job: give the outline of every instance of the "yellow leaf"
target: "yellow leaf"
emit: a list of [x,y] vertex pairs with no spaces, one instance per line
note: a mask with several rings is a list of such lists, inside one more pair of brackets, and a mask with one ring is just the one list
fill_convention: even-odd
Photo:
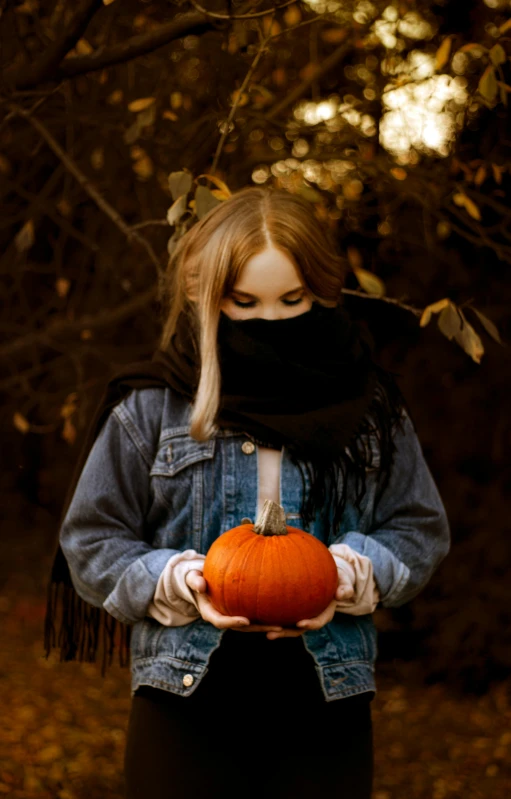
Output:
[[504,33],[505,32],[510,28],[511,28],[511,19],[508,19],[508,20],[501,25],[500,25],[498,29],[500,33]]
[[115,0],[103,0],[103,4],[106,6],[108,6],[112,4]]
[[208,179],[219,189],[224,192],[227,196],[231,196],[231,193],[226,183],[219,178],[210,174],[204,173],[199,175],[197,179],[204,177]]
[[177,110],[182,106],[183,102],[183,96],[181,92],[172,92],[170,95],[170,104],[172,109]]
[[390,168],[390,172],[396,179],[401,180],[405,180],[408,176],[408,174],[405,169],[404,169],[400,167],[395,167],[391,169]]
[[82,38],[78,40],[75,46],[75,51],[80,55],[88,55],[93,52],[93,48],[88,41]]
[[249,97],[248,93],[244,92],[240,95],[240,91],[241,90],[237,89],[231,92],[231,96],[232,104],[236,104],[240,107],[245,106],[249,101]]
[[481,44],[473,42],[464,45],[456,52],[468,52],[473,50],[486,49]]
[[120,89],[116,89],[108,96],[107,101],[109,104],[114,105],[121,103],[123,99],[124,95],[123,91]]
[[359,250],[352,246],[347,247],[347,255],[350,266],[353,270],[362,268],[362,258]]
[[441,311],[449,305],[450,300],[446,298],[429,305],[425,308],[422,314],[419,325],[422,327],[426,326],[430,321],[432,313],[437,313]]
[[154,172],[154,168],[153,163],[150,157],[145,153],[140,157],[134,161],[133,166],[133,170],[138,177],[142,180],[148,180],[152,176]]
[[505,167],[492,163],[491,165],[495,182],[500,185],[502,181],[502,174],[505,169]]
[[104,165],[104,151],[103,146],[98,146],[92,151],[91,156],[91,163],[92,167],[96,170],[101,170]]
[[57,293],[60,298],[65,298],[69,290],[71,284],[69,279],[63,278],[57,278],[55,285]]
[[162,118],[167,119],[171,121],[177,121],[179,117],[174,113],[172,111],[165,110],[162,114]]
[[451,50],[452,40],[450,36],[447,36],[442,42],[435,55],[435,69],[439,70],[443,68],[447,62],[449,58]]
[[494,66],[497,66],[503,63],[507,60],[507,56],[505,51],[501,44],[497,43],[489,50],[489,56]]
[[30,429],[30,424],[23,415],[16,411],[13,416],[13,423],[16,429],[25,435]]
[[362,289],[368,293],[383,296],[385,295],[385,285],[381,279],[373,273],[361,268],[356,268],[353,270]]
[[18,252],[26,252],[33,244],[35,239],[34,234],[34,221],[31,219],[26,222],[18,233],[15,238],[15,244]]
[[175,200],[171,206],[168,210],[167,215],[167,220],[169,225],[173,226],[179,220],[186,210],[187,202],[187,194],[183,194]]
[[467,321],[462,312],[460,311],[464,323],[463,326],[455,336],[456,340],[465,351],[476,363],[480,364],[482,356],[484,353],[484,347],[480,338],[471,325]]
[[479,186],[483,183],[486,178],[487,174],[487,171],[485,165],[481,165],[477,170],[477,171],[474,178],[474,183],[478,186]]
[[480,221],[481,219],[481,215],[478,206],[466,195],[464,205],[466,210],[473,219]]
[[456,205],[464,207],[465,203],[465,199],[466,195],[461,192],[457,193],[453,195],[453,200]]
[[142,111],[150,106],[155,103],[155,97],[146,97],[144,98],[140,98],[135,100],[128,104],[128,109],[133,112],[138,112]]
[[498,88],[495,73],[493,66],[488,65],[480,78],[478,85],[478,90],[483,97],[489,101],[493,101],[496,96]]
[[327,28],[321,31],[320,38],[324,41],[328,43],[336,44],[340,43],[345,40],[348,34],[348,30],[346,28],[342,28]]
[[277,21],[272,18],[272,14],[267,14],[262,17],[262,26],[264,34],[266,35],[271,32],[271,36],[275,36],[280,33],[282,29],[280,25]]
[[223,200],[227,200],[231,195],[221,190],[217,189],[211,189],[211,194],[218,199]]
[[76,429],[72,422],[69,418],[65,418],[63,429],[61,435],[63,439],[67,441],[72,446],[76,439],[77,433]]
[[290,27],[297,24],[301,21],[302,17],[301,12],[299,8],[296,4],[292,4],[284,12],[283,16],[286,26]]

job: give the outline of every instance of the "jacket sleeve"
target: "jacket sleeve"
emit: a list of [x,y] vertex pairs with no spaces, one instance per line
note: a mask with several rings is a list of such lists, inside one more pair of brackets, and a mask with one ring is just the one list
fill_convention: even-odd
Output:
[[383,607],[399,607],[414,598],[426,585],[439,565],[450,550],[450,529],[445,510],[436,485],[424,457],[420,443],[408,414],[404,413],[401,424],[397,426],[394,436],[396,451],[388,485],[382,495],[378,497],[376,490],[379,486],[375,479],[370,489],[377,498],[368,514],[363,515],[368,520],[363,530],[346,532],[337,538],[334,543],[345,543],[354,550],[370,558],[373,564],[374,576]]
[[155,591],[158,580],[169,559],[180,550],[153,547],[143,540],[144,522],[150,499],[150,478],[151,454],[145,440],[127,412],[124,403],[120,403],[109,415],[93,445],[80,476],[59,533],[60,545],[68,563],[73,586],[80,597],[93,606],[101,607],[121,622],[133,623],[144,618]]

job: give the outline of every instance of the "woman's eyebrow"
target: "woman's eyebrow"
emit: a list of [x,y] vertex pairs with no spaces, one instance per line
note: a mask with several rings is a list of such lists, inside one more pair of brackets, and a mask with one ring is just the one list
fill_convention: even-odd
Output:
[[[239,290],[233,289],[231,293],[234,294],[252,299],[257,299],[256,295],[253,295],[247,292],[244,292]],[[296,293],[304,288],[303,286],[299,286],[280,296],[285,297],[291,294],[295,294]]]

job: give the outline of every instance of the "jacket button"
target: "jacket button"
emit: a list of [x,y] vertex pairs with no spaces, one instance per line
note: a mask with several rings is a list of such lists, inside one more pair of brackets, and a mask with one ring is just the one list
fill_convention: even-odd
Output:
[[243,452],[248,455],[253,453],[255,450],[255,444],[251,441],[247,441],[243,442],[242,447],[241,447]]
[[245,517],[243,518],[242,518],[240,523],[241,525],[248,524],[253,524],[252,520],[250,518],[246,517]]
[[185,687],[189,687],[193,684],[194,680],[194,677],[190,674],[186,674],[183,678],[183,684]]

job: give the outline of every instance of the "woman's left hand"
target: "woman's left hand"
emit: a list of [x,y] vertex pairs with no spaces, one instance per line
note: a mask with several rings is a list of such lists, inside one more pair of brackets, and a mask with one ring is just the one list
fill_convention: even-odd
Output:
[[296,627],[302,629],[290,628],[284,628],[278,632],[268,632],[266,637],[271,640],[282,637],[294,637],[302,635],[306,631],[319,629],[331,621],[336,611],[337,602],[344,599],[349,599],[355,594],[352,586],[344,577],[339,579],[339,583],[334,598],[321,614],[310,619],[301,620],[296,623]]

